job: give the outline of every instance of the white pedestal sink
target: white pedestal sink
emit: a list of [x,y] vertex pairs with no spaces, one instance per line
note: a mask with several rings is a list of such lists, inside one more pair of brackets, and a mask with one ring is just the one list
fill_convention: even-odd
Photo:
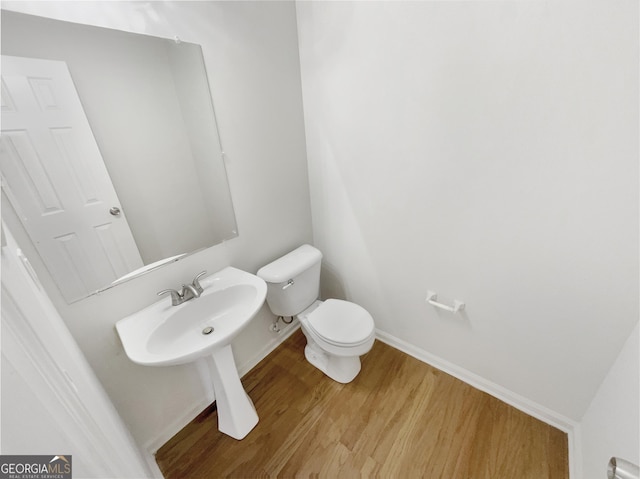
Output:
[[232,267],[228,267],[200,281],[204,290],[201,296],[177,306],[172,306],[169,297],[159,301],[144,309],[117,322],[116,327],[127,355],[134,363],[150,366],[161,366],[183,364],[209,355],[212,361],[211,376],[217,405],[219,430],[236,439],[243,439],[258,422],[258,416],[251,400],[242,387],[231,349],[231,341],[251,320],[263,305],[266,295],[266,283],[256,276]]

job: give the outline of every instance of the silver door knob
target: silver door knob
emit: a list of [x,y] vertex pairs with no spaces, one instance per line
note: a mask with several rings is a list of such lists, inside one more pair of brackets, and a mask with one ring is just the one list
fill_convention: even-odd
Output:
[[110,214],[114,216],[119,216],[121,212],[121,210],[117,207],[111,207],[109,211]]

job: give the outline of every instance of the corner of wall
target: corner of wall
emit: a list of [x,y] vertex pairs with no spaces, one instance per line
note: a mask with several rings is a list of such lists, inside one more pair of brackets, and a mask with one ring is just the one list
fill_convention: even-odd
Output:
[[578,454],[583,479],[597,479],[604,477],[608,461],[612,457],[618,457],[637,464],[640,458],[640,419],[639,415],[640,393],[640,322],[630,334],[613,365],[600,385],[578,426],[576,446],[579,450]]

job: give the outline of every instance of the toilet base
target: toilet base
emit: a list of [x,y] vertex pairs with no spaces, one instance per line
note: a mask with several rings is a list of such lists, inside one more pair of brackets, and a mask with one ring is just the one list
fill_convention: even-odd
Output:
[[351,382],[358,374],[361,368],[361,364],[359,356],[336,356],[328,354],[320,348],[317,344],[313,342],[307,336],[307,344],[305,347],[305,358],[314,366],[320,370],[329,377],[337,382],[345,384]]

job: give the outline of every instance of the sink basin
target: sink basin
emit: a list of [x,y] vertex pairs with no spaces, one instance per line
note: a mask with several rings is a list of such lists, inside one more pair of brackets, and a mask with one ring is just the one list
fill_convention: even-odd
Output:
[[[228,267],[200,281],[204,290],[200,297],[188,301],[178,306],[172,306],[170,298],[164,298],[148,307],[117,322],[116,327],[127,355],[133,362],[143,365],[154,366],[176,365],[193,361],[229,344],[242,329],[247,325],[264,303],[267,288],[265,282],[259,277],[232,267]],[[209,334],[203,334],[209,328],[214,328]]]
[[228,267],[199,281],[204,290],[199,297],[172,307],[170,298],[165,298],[140,311],[117,322],[116,327],[127,356],[135,363],[150,366],[178,365],[204,358],[209,368],[216,401],[218,420],[218,430],[238,440],[242,439],[255,427],[259,419],[253,403],[242,387],[230,344],[233,339],[251,320],[263,305],[267,289],[266,283],[259,277],[232,267]]

